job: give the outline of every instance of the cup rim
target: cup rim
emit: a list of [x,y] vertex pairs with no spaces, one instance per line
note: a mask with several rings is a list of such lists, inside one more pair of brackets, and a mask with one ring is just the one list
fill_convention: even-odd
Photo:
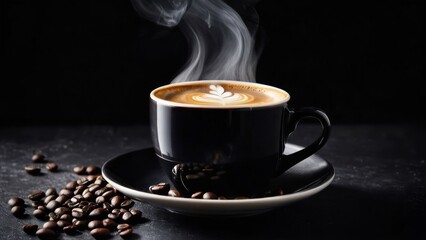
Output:
[[[255,108],[268,107],[272,106],[281,105],[289,101],[290,99],[290,94],[284,90],[276,87],[264,84],[252,82],[247,82],[232,80],[199,80],[195,81],[191,81],[176,83],[172,83],[158,87],[150,92],[150,98],[157,103],[167,106],[174,107],[198,108],[219,109],[232,109]],[[245,85],[256,86],[262,88],[270,89],[274,91],[278,91],[286,96],[282,99],[272,103],[266,103],[255,105],[222,105],[224,106],[216,105],[202,105],[186,103],[180,103],[162,99],[156,96],[155,93],[164,89],[169,88],[175,86],[183,86],[190,85],[196,83],[200,83],[198,82],[202,82],[206,84],[211,83],[211,84],[216,83],[223,83]]]

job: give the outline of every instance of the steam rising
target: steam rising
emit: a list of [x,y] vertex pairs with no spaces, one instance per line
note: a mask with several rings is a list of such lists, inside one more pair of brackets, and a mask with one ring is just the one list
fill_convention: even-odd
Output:
[[258,58],[254,50],[254,40],[252,34],[248,29],[241,18],[236,11],[221,0],[131,0],[134,7],[141,16],[160,25],[171,27],[179,25],[187,39],[190,51],[189,59],[181,72],[176,76],[172,82],[181,82],[208,79],[226,80],[255,81],[255,71]]

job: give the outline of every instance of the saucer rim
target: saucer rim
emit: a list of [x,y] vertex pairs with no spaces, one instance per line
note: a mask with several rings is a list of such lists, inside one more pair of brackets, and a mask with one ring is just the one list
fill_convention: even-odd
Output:
[[[229,199],[225,200],[211,199],[198,199],[179,197],[174,197],[155,194],[122,185],[108,177],[105,172],[106,166],[110,161],[138,151],[148,149],[153,147],[147,147],[149,148],[140,149],[121,154],[111,158],[102,165],[102,175],[106,181],[119,191],[140,201],[149,203],[149,204],[170,210],[175,209],[179,207],[187,208],[187,204],[194,204],[197,208],[210,207],[220,207],[223,211],[225,207],[230,210],[253,210],[249,207],[262,205],[263,209],[268,209],[277,207],[278,204],[284,204],[307,198],[323,190],[331,184],[335,176],[335,171],[333,165],[321,157],[315,154],[309,157],[317,157],[329,164],[331,172],[325,179],[323,179],[319,185],[299,191],[277,196],[243,199]],[[290,145],[294,148],[299,149],[303,147],[294,144],[288,143],[285,145]],[[169,209],[167,208],[171,205],[174,206]],[[177,211],[176,212],[181,213],[181,211]]]

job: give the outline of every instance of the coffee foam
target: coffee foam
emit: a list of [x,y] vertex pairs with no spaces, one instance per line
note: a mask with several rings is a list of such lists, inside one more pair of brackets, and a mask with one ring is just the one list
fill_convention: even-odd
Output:
[[199,106],[210,107],[252,107],[272,105],[287,101],[289,97],[288,93],[280,89],[260,84],[231,81],[197,81],[178,84],[173,84],[156,89],[151,93],[151,97],[158,97],[159,99],[167,101],[169,105],[185,105],[195,107]]

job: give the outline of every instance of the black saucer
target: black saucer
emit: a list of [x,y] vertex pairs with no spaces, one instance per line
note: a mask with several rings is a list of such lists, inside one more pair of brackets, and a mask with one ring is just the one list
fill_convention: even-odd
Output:
[[[248,199],[244,200],[210,200],[183,198],[176,198],[151,194],[148,190],[149,186],[161,182],[170,182],[160,167],[153,148],[148,148],[127,153],[116,157],[106,162],[102,168],[102,173],[105,179],[112,185],[120,191],[133,198],[175,212],[187,215],[248,215],[261,213],[292,202],[303,199],[317,193],[329,185],[334,177],[334,169],[330,163],[316,155],[310,157],[291,168],[273,182],[271,187],[280,187],[284,190],[285,194],[281,196]],[[286,151],[288,153],[296,151],[301,147],[291,144],[286,144]]]

